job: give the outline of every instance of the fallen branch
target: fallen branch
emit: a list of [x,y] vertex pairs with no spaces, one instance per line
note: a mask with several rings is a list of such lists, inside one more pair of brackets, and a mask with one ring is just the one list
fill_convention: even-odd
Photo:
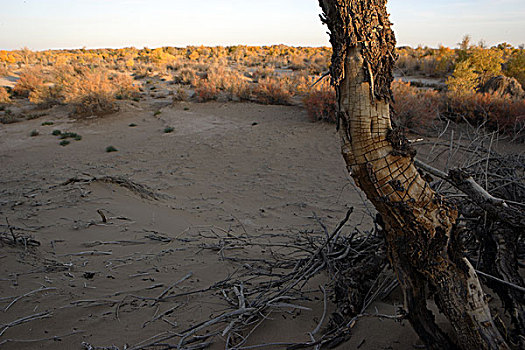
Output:
[[0,337],[4,334],[7,329],[32,321],[52,317],[52,313],[45,311],[47,312],[43,312],[27,316],[21,318],[6,324],[0,326],[2,329],[0,332]]
[[457,169],[450,170],[448,174],[425,163],[417,159],[414,161],[416,166],[432,175],[446,181],[465,194],[480,207],[485,210],[491,215],[498,218],[516,228],[525,228],[525,215],[520,211],[512,209],[504,199],[497,198],[492,195],[482,187],[469,175],[464,171]]
[[8,343],[34,343],[48,341],[60,341],[64,338],[72,336],[79,334],[85,333],[86,332],[82,330],[78,330],[67,334],[62,335],[36,339],[6,339],[0,342],[0,346],[4,345]]
[[38,293],[46,291],[55,290],[58,288],[51,288],[41,287],[41,288],[31,291],[23,295],[16,297],[4,310],[4,312],[8,311],[16,302],[23,298],[31,295],[37,293]]

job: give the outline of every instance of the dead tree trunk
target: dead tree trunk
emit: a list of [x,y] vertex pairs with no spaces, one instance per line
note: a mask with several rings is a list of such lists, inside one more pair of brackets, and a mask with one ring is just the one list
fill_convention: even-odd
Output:
[[362,189],[381,215],[386,225],[386,238],[390,259],[403,290],[409,320],[418,334],[430,349],[452,349],[457,346],[435,323],[433,314],[427,309],[426,286],[434,293],[439,308],[447,317],[455,330],[458,346],[463,349],[506,349],[507,345],[494,325],[486,298],[474,269],[461,252],[454,231],[458,212],[434,192],[420,175],[413,162],[414,154],[405,138],[392,130],[389,105],[391,100],[392,67],[395,61],[395,39],[386,10],[386,0],[318,0],[324,12],[323,20],[329,28],[333,52],[331,71],[332,82],[336,89],[338,102],[338,126],[342,143],[342,153],[349,171],[358,185]]

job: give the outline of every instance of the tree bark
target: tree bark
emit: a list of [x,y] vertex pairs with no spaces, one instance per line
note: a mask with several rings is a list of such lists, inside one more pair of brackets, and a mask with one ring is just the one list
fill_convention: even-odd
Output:
[[[395,61],[395,39],[386,10],[386,0],[318,0],[324,12],[322,19],[329,27],[333,53],[331,70],[332,82],[336,89],[338,104],[338,126],[342,144],[342,153],[348,168],[358,186],[362,189],[381,215],[386,225],[386,240],[390,259],[403,290],[409,321],[429,349],[452,349],[458,346],[463,349],[506,349],[507,345],[495,327],[486,298],[474,269],[462,253],[454,233],[458,212],[432,190],[416,169],[413,160],[414,153],[403,136],[392,130],[390,115],[392,68]],[[434,292],[438,307],[447,317],[455,332],[456,344],[436,325],[433,314],[427,309],[426,284]]]

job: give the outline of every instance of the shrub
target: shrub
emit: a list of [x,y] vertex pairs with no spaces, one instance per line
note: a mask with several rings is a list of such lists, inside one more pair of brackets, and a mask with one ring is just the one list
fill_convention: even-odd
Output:
[[514,140],[525,141],[525,135],[523,134],[525,125],[525,99],[513,99],[506,96],[499,96],[491,94],[472,93],[463,95],[447,94],[442,114],[458,122],[463,120],[476,125],[485,125],[489,128],[511,136]]
[[215,66],[210,69],[207,73],[207,79],[209,83],[213,85],[218,89],[226,92],[227,96],[232,101],[235,95],[242,99],[245,99],[251,95],[251,93],[245,90],[249,89],[249,87],[245,77],[240,73],[236,71],[233,71],[222,66]]
[[174,103],[188,100],[188,96],[186,92],[183,88],[178,88],[173,94],[172,98],[172,102]]
[[30,68],[25,68],[22,72],[19,79],[16,84],[13,90],[14,94],[18,96],[28,98],[32,92],[42,91],[46,89],[44,77],[44,73],[41,67],[32,67]]
[[252,79],[253,77],[254,82],[258,82],[261,80],[266,79],[272,77],[273,77],[277,74],[273,68],[264,68],[258,67],[253,73],[251,73]]
[[119,151],[113,146],[108,146],[107,148],[106,146],[106,152],[108,153],[115,152]]
[[0,105],[3,104],[7,104],[11,102],[10,94],[8,92],[4,87],[0,87]]
[[488,80],[493,77],[501,74],[502,70],[503,54],[501,50],[493,49],[485,49],[478,47],[464,52],[464,57],[455,67],[453,75],[447,79],[447,84],[449,91],[459,94],[473,93],[478,87],[485,85]]
[[336,122],[336,95],[334,89],[327,85],[325,85],[320,89],[316,90],[312,90],[306,94],[306,96],[302,99],[308,114],[312,121],[321,121]]
[[164,129],[164,133],[171,133],[175,130],[174,127],[167,127]]
[[133,75],[135,79],[140,79],[153,76],[153,68],[152,66],[148,66],[144,64],[138,64],[140,65],[135,65],[133,69],[134,73]]
[[525,89],[525,50],[518,50],[511,56],[507,63],[505,71],[505,75],[515,78],[519,81],[523,88]]
[[395,81],[392,85],[392,89],[394,100],[392,104],[393,111],[392,122],[396,127],[420,133],[427,131],[439,117],[440,111],[441,98],[439,92],[432,90],[422,90],[411,86],[411,84],[399,81]]
[[132,100],[136,99],[140,97],[139,88],[138,84],[134,82],[133,78],[128,75],[124,74],[118,74],[110,78],[112,84],[115,88],[115,98],[123,100]]
[[265,78],[260,81],[256,86],[253,91],[253,96],[256,102],[263,104],[282,105],[290,105],[291,103],[292,94],[289,88],[284,81],[284,79],[269,78]]
[[48,108],[54,105],[61,103],[62,97],[59,92],[55,87],[46,85],[42,85],[37,87],[32,91],[30,93],[28,97],[30,102],[38,105],[42,108]]
[[446,84],[449,91],[459,95],[464,94],[473,93],[478,83],[478,77],[473,68],[468,61],[461,62],[455,67],[453,75],[447,78]]
[[86,71],[73,77],[71,82],[67,82],[65,89],[65,101],[73,105],[75,109],[74,113],[79,116],[100,116],[116,112],[118,109],[115,103],[115,97],[118,90],[116,86],[111,81],[108,76],[107,72],[99,70],[100,71]]
[[10,73],[8,68],[6,64],[2,65],[0,63],[0,76],[8,76]]
[[200,102],[204,102],[213,100],[217,99],[219,91],[214,84],[206,80],[201,80],[197,85],[195,89],[195,93],[198,101]]
[[178,84],[193,85],[194,85],[197,77],[196,74],[195,70],[192,68],[185,68],[180,70],[178,74],[173,77],[173,82]]

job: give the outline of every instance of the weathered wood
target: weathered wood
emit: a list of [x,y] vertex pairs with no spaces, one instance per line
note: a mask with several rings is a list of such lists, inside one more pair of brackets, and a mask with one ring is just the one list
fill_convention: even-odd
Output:
[[426,307],[426,282],[435,293],[436,302],[453,326],[459,347],[466,349],[506,349],[507,345],[494,324],[485,295],[473,267],[463,255],[456,238],[454,228],[458,214],[456,210],[433,191],[417,170],[413,161],[413,153],[403,136],[392,130],[389,105],[391,93],[392,69],[395,56],[395,39],[386,10],[386,0],[319,0],[324,13],[323,21],[329,26],[334,53],[331,72],[338,99],[338,112],[341,122],[340,135],[342,142],[342,153],[348,168],[358,186],[362,189],[381,215],[385,223],[387,245],[390,259],[404,292],[409,320],[429,349],[452,349],[456,346],[435,323],[433,314]]

